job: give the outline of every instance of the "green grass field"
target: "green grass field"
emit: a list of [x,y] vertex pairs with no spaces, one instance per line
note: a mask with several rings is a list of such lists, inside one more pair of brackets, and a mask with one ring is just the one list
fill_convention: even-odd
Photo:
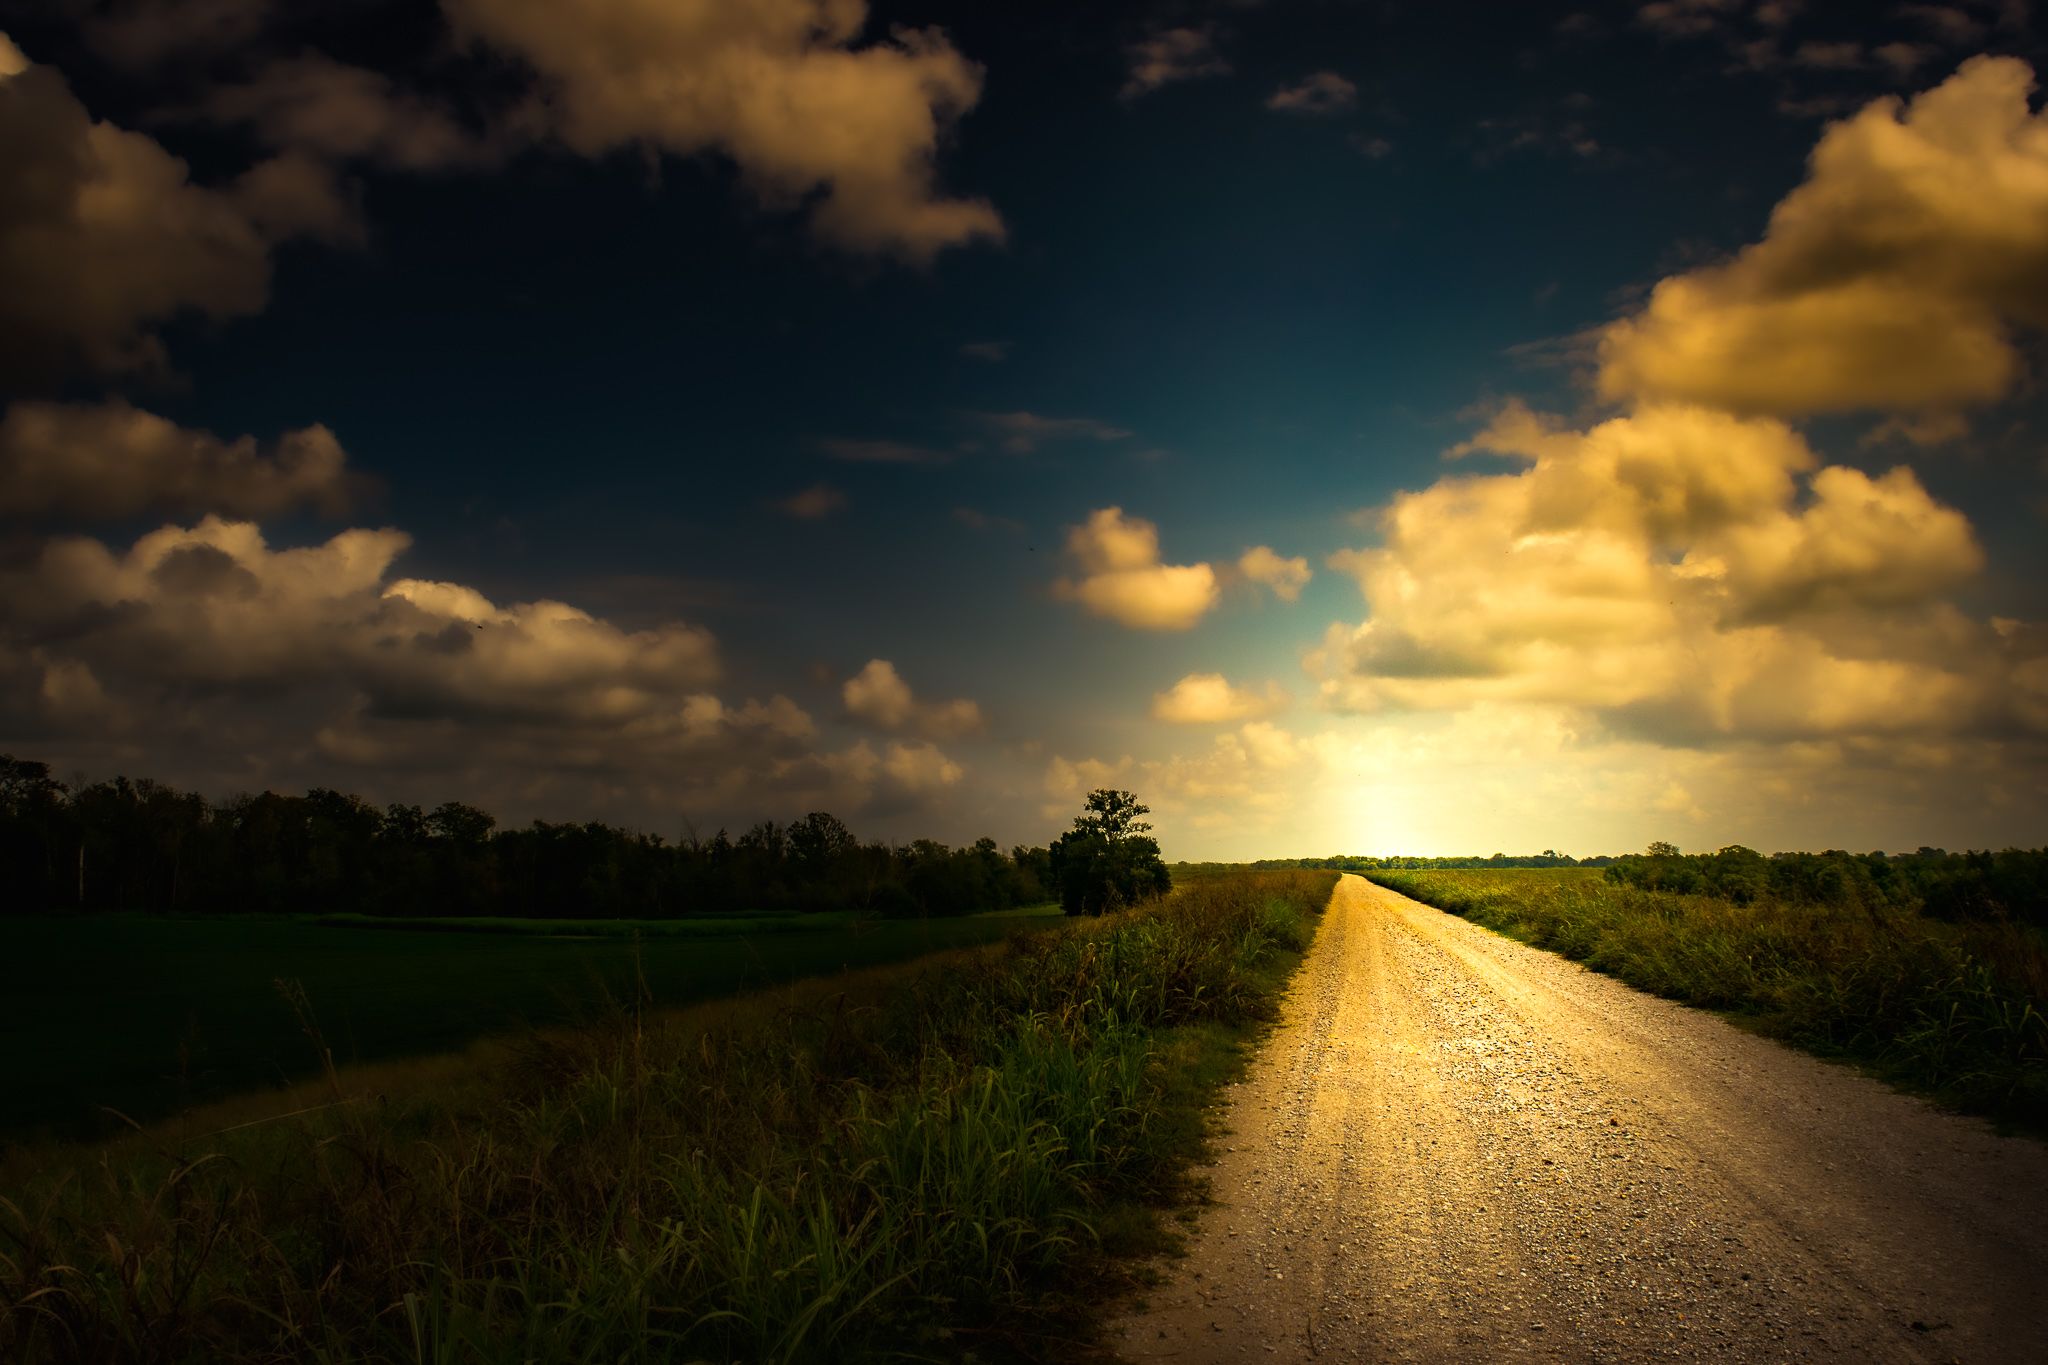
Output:
[[143,1121],[237,1092],[278,1086],[316,1073],[319,1056],[275,981],[298,981],[338,1065],[444,1052],[487,1034],[583,1020],[635,999],[640,979],[655,1004],[676,1005],[991,941],[1058,918],[1056,906],[1034,913],[854,925],[844,916],[674,921],[445,921],[398,928],[370,918],[160,918],[118,915],[0,919],[0,1057],[5,1057],[7,1084],[0,1087],[0,1144],[47,1135],[82,1137],[105,1133],[118,1123],[101,1105]]
[[2048,1132],[2048,936],[2029,926],[1999,921],[1948,923],[1906,909],[1785,903],[1766,898],[1744,905],[1705,896],[1644,890],[1608,881],[1595,869],[1462,869],[1458,870],[1376,870],[1365,874],[1382,885],[1668,998],[1728,1012],[1749,1027],[1818,1053],[1859,1063],[1895,1082],[1932,1094],[1957,1107]]
[[[232,1123],[220,1110],[95,1145],[0,1155],[0,1359],[30,1365],[113,1360],[256,1362],[752,1361],[762,1365],[916,1360],[1057,1361],[1101,1358],[1087,1338],[1106,1290],[1132,1284],[1130,1257],[1157,1255],[1171,1238],[1160,1212],[1193,1196],[1187,1168],[1204,1150],[1216,1086],[1236,1073],[1312,933],[1335,874],[1285,869],[1201,880],[1123,913],[1068,920],[994,944],[762,995],[604,1020],[460,1053],[349,1070],[270,1100],[291,1110]],[[330,929],[335,950],[371,930]]]

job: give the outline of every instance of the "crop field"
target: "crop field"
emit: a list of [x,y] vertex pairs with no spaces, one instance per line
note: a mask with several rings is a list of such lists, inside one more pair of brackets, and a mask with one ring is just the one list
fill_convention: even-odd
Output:
[[1766,896],[1743,905],[1716,897],[1639,889],[1604,879],[1596,869],[1372,870],[1365,875],[1389,888],[1668,998],[1728,1012],[1749,1027],[1820,1054],[1849,1060],[1967,1110],[2036,1128],[2048,1127],[2048,983],[2048,938],[2037,925],[2006,921],[1948,922],[1900,906],[1794,903]]
[[483,1035],[592,1018],[645,995],[656,1005],[677,1005],[996,940],[1058,918],[1056,906],[1023,913],[857,924],[846,914],[659,921],[457,920],[396,923],[364,917],[25,917],[0,920],[0,1055],[8,1058],[8,1085],[0,1088],[0,1145],[40,1133],[89,1137],[119,1125],[103,1107],[142,1121],[229,1094],[290,1083],[320,1069],[319,1052],[279,982],[294,983],[337,1065],[454,1050]]

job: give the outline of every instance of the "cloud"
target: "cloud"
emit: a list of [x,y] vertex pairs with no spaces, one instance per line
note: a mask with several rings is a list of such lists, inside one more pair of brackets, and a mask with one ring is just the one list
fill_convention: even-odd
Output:
[[96,6],[82,27],[86,41],[96,54],[119,66],[133,70],[151,69],[167,62],[209,57],[241,48],[260,33],[271,18],[273,0],[114,0]]
[[794,519],[812,521],[825,519],[842,509],[847,503],[846,495],[838,489],[822,483],[813,485],[772,504],[776,510]]
[[1285,819],[1316,799],[1317,785],[1338,748],[1335,735],[1298,736],[1267,721],[1253,721],[1215,736],[1209,748],[1142,761],[1126,755],[1116,760],[1051,758],[1041,782],[1047,818],[1073,815],[1089,791],[1106,786],[1133,790],[1151,807],[1163,838],[1184,850],[1193,837],[1256,831],[1266,839],[1286,830]]
[[1678,816],[1694,823],[1702,822],[1708,818],[1707,813],[1684,787],[1674,781],[1667,784],[1650,804],[1650,809],[1658,813]]
[[1924,448],[1952,443],[1970,435],[1969,420],[1956,412],[1936,412],[1897,414],[1885,419],[1860,438],[1858,444],[1866,449],[1897,441]]
[[1879,45],[1872,49],[1872,56],[1901,77],[1908,77],[1937,55],[1936,49],[1928,45],[1899,41]]
[[14,404],[0,421],[0,517],[118,520],[152,513],[191,517],[209,512],[242,518],[274,517],[304,508],[332,517],[344,516],[365,494],[371,482],[348,467],[346,454],[332,432],[319,424],[285,433],[266,450],[248,435],[227,442],[208,432],[186,429],[117,400],[94,406],[27,402]]
[[860,45],[869,16],[862,0],[755,0],[739,5],[663,4],[637,0],[596,0],[568,6],[549,0],[443,0],[458,37],[516,57],[532,68],[540,85],[524,119],[586,158],[632,147],[684,156],[718,154],[730,160],[759,199],[772,208],[807,208],[815,235],[840,249],[925,263],[947,248],[1003,239],[1003,222],[987,200],[946,197],[935,187],[938,147],[980,98],[982,73],[936,30],[897,28],[887,39]]
[[990,514],[969,506],[962,505],[952,508],[952,515],[956,521],[976,531],[999,529],[1013,534],[1020,533],[1025,529],[1024,524],[1014,519]]
[[506,806],[588,818],[598,810],[665,822],[680,813],[786,818],[796,809],[909,809],[962,780],[962,767],[927,741],[821,748],[813,718],[785,696],[737,700],[718,696],[719,650],[710,632],[679,620],[632,630],[555,600],[501,604],[468,584],[398,577],[393,568],[411,541],[399,530],[352,529],[307,547],[273,548],[254,524],[208,518],[190,527],[167,525],[122,550],[86,537],[57,537],[0,566],[0,730],[41,754],[104,765],[148,760],[155,775],[216,786],[349,782],[336,769],[353,771],[389,799],[445,799],[452,792]]
[[1665,38],[1690,38],[1712,33],[1741,11],[1743,0],[1652,0],[1636,9],[1636,22]]
[[1482,435],[1451,453],[1481,450],[1526,462],[1519,473],[1453,477],[1397,498],[1381,513],[1382,544],[1332,557],[1357,580],[1372,613],[1362,626],[1334,625],[1307,662],[1327,704],[1342,710],[1454,709],[1489,703],[1560,706],[1590,713],[1611,729],[1678,746],[1880,735],[1994,733],[2027,726],[2022,673],[2040,649],[1963,616],[1948,599],[1980,570],[1984,558],[1964,517],[1932,499],[1904,467],[1875,478],[1845,466],[1823,466],[1799,435],[1781,422],[1683,406],[1655,406],[1575,432],[1511,404]]
[[1289,602],[1297,601],[1302,590],[1313,576],[1305,556],[1283,557],[1269,547],[1261,545],[1246,551],[1237,562],[1237,569],[1246,579],[1269,588],[1277,598]]
[[1192,628],[1220,599],[1219,579],[1209,564],[1169,565],[1160,562],[1157,526],[1146,520],[1125,517],[1118,506],[1093,511],[1087,522],[1070,530],[1066,548],[1081,570],[1080,578],[1056,582],[1055,595],[1080,603],[1089,612],[1135,629],[1174,631]]
[[363,160],[412,172],[501,162],[515,144],[506,134],[483,137],[462,126],[447,110],[422,96],[398,90],[387,76],[313,53],[267,63],[246,82],[215,87],[194,107],[173,112],[173,117],[248,127],[264,145],[340,160]]
[[943,464],[952,459],[948,452],[903,442],[887,440],[852,440],[835,438],[821,441],[818,446],[831,458],[845,462],[897,464]]
[[51,539],[26,563],[0,571],[0,593],[17,647],[34,647],[108,678],[166,685],[198,685],[251,695],[293,686],[342,684],[377,714],[611,724],[648,719],[676,707],[719,674],[716,646],[708,632],[682,623],[629,632],[559,602],[543,600],[502,607],[463,584],[391,577],[390,569],[411,539],[397,530],[348,529],[319,545],[274,551],[254,524],[209,516],[190,528],[170,525],[145,535],[123,553],[85,536]]
[[1276,683],[1268,682],[1262,690],[1235,687],[1220,673],[1197,673],[1186,675],[1171,688],[1154,696],[1151,712],[1154,718],[1174,724],[1197,725],[1232,724],[1243,721],[1264,719],[1288,707],[1292,698]]
[[920,702],[889,660],[873,659],[842,686],[842,700],[849,715],[885,730],[915,729],[931,738],[953,738],[978,732],[984,727],[984,719],[977,703],[963,698],[939,703]]
[[355,212],[327,173],[299,158],[267,162],[219,189],[193,184],[187,166],[150,138],[92,118],[54,69],[27,63],[9,42],[0,58],[0,144],[8,148],[9,172],[0,185],[0,364],[7,374],[51,378],[67,370],[159,370],[166,362],[154,327],[184,314],[223,319],[256,314],[268,303],[272,247],[297,235],[347,242],[361,233]]
[[1866,57],[1861,44],[1851,41],[1809,41],[1800,44],[1792,53],[1792,62],[1796,65],[1812,69],[1837,71],[1856,70],[1866,65]]
[[1958,48],[1977,47],[1988,37],[1986,26],[1959,6],[1935,4],[1902,4],[1896,9],[1899,14],[1917,22],[1937,39]]
[[1130,431],[1090,418],[1054,418],[1026,411],[977,414],[978,418],[998,435],[1001,446],[1006,452],[1017,454],[1031,453],[1045,442],[1084,440],[1105,442],[1128,439],[1132,435]]
[[1311,115],[1332,114],[1352,107],[1356,104],[1358,91],[1354,83],[1335,72],[1318,71],[1292,84],[1280,86],[1265,102],[1269,110]]
[[911,794],[926,794],[954,786],[964,777],[964,770],[933,745],[891,742],[880,763],[882,772],[900,791]]
[[1228,73],[1231,69],[1216,47],[1216,32],[1212,24],[1157,29],[1126,49],[1129,63],[1126,81],[1120,92],[1120,98],[1130,101],[1172,83]]
[[966,356],[991,362],[1001,362],[1007,359],[1012,344],[1007,341],[980,341],[961,344],[960,352]]
[[1947,410],[1997,399],[2011,390],[2022,370],[2012,331],[2048,323],[2048,118],[2029,111],[2032,72],[2017,59],[1976,57],[1943,84],[1907,103],[1883,98],[1825,132],[1812,157],[1808,178],[1775,208],[1764,238],[1728,261],[1660,281],[1642,312],[1609,325],[1599,339],[1599,391],[1613,399],[1690,401],[1743,412],[1788,415],[1861,409]]

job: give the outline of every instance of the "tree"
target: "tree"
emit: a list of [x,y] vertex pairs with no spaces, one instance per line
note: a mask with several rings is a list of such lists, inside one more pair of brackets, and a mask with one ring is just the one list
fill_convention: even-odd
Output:
[[496,819],[490,813],[464,803],[450,801],[437,806],[427,818],[427,829],[432,836],[465,847],[480,847],[487,841],[496,825]]
[[813,812],[790,824],[786,831],[787,853],[805,876],[822,882],[834,873],[839,863],[859,847],[859,842],[843,822],[829,813]]
[[1138,818],[1150,812],[1131,792],[1100,788],[1087,796],[1085,813],[1075,819],[1073,828],[1053,843],[1050,850],[1050,870],[1064,909],[1069,915],[1102,913],[1169,890],[1172,881],[1155,840],[1147,833],[1152,827]]

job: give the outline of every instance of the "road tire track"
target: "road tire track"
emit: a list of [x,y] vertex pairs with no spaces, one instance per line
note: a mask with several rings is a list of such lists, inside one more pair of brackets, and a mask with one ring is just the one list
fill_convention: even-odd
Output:
[[1213,1193],[1187,1257],[1163,1267],[1166,1283],[1112,1328],[1111,1343],[1130,1360],[1465,1361],[2048,1361],[2048,1146],[1942,1112],[1865,1077],[1743,1032],[1716,1016],[1658,999],[1349,875],[1341,881],[1271,1037],[1229,1101]]

